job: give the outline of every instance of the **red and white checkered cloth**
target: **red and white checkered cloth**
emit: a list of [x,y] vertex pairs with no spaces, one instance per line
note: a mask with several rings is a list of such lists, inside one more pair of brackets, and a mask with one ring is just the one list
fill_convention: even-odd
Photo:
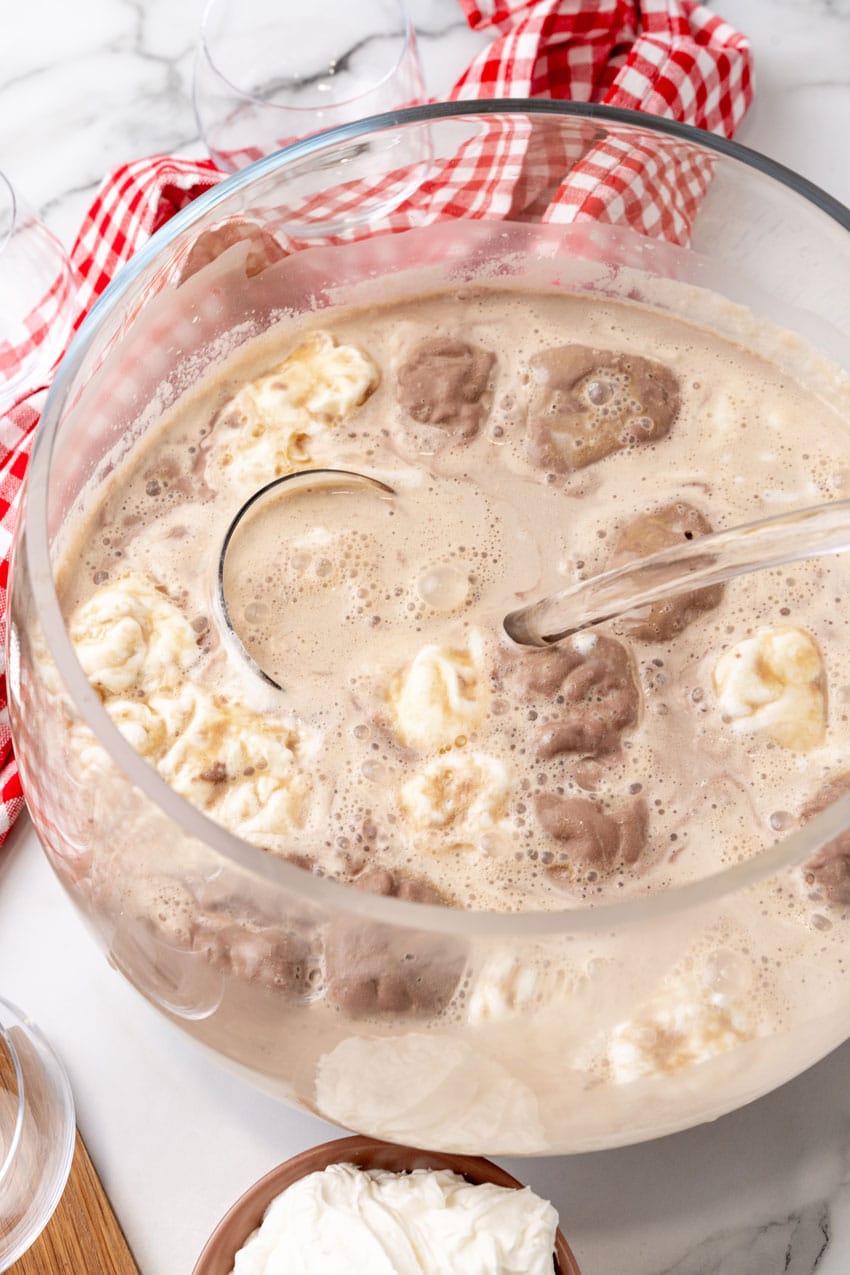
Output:
[[[731,136],[751,101],[751,57],[747,39],[693,0],[459,0],[472,29],[494,31],[494,40],[474,60],[451,92],[450,99],[537,98],[594,102],[638,110]],[[607,221],[676,243],[687,242],[694,214],[711,176],[709,164],[684,143],[680,152],[665,148],[663,161],[656,146],[589,134],[586,143],[555,141],[551,129],[538,134],[526,117],[502,117],[443,161],[410,193],[410,169],[401,169],[379,178],[383,197],[397,183],[401,198],[381,224],[388,231],[459,216],[538,218],[549,222]],[[212,162],[153,157],[123,165],[106,177],[85,220],[71,255],[80,282],[77,325],[120,268],[172,216],[224,176]],[[45,387],[40,385],[0,418],[0,635],[5,646],[6,595],[11,541],[32,438],[43,403]],[[22,808],[23,799],[9,734],[4,665],[0,674],[0,844]],[[299,220],[317,222],[359,205],[365,192],[362,179],[322,192],[297,209]],[[280,235],[282,250],[297,249],[299,241]]]
[[[0,383],[5,379],[11,380],[20,376],[28,360],[48,338],[53,324],[57,322],[72,300],[73,281],[69,270],[57,274],[35,308],[22,318],[20,328],[15,340],[0,340]],[[45,237],[57,244],[57,252],[62,251],[57,242],[44,230]]]

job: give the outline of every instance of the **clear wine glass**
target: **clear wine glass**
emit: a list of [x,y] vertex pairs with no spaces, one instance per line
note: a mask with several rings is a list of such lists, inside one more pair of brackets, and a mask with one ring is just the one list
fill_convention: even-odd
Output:
[[60,1061],[38,1028],[16,1007],[0,999],[0,1271],[7,1271],[29,1248],[47,1224],[60,1199],[70,1171],[75,1143],[74,1105],[69,1081]]
[[207,0],[195,64],[194,103],[199,128],[212,158],[223,170],[233,172],[299,138],[373,114],[423,102],[424,84],[412,25],[401,0],[237,0]]
[[71,264],[60,243],[22,199],[5,176],[0,172],[0,413],[26,392],[38,388],[65,347],[71,331],[76,287]]

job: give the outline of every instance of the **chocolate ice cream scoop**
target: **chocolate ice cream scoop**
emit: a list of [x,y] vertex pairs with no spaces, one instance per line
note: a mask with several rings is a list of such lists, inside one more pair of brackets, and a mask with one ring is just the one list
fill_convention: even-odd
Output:
[[457,339],[436,338],[420,343],[411,353],[397,373],[397,391],[399,404],[416,422],[438,426],[463,439],[470,438],[477,434],[486,414],[490,375],[496,357],[493,353]]
[[536,730],[537,754],[542,760],[564,753],[599,756],[619,750],[622,732],[637,721],[640,697],[629,654],[621,642],[601,634],[579,635],[547,652],[537,651],[510,652],[505,655],[504,675],[518,696],[540,710],[540,723]]
[[[325,943],[325,963],[327,995],[330,1002],[354,1018],[408,1015],[419,1017],[439,1013],[451,999],[463,970],[463,956],[444,936],[437,942],[422,932],[377,925],[356,918],[337,920],[329,929]],[[352,885],[369,892],[426,904],[450,906],[452,902],[427,880],[385,868],[372,868],[355,878]]]
[[673,546],[595,576],[510,613],[504,620],[505,631],[517,643],[530,646],[547,646],[558,643],[584,628],[619,617],[642,607],[655,605],[708,586],[715,586],[745,574],[850,548],[850,500],[840,500],[773,516],[716,533],[676,542]]
[[633,799],[609,812],[604,812],[597,802],[581,797],[565,797],[552,793],[543,793],[536,797],[534,807],[536,816],[543,829],[564,847],[547,871],[556,880],[574,881],[588,869],[608,874],[618,866],[632,866],[639,860],[646,846],[648,815],[646,804],[642,798]]
[[233,219],[203,231],[194,242],[182,267],[180,275],[181,283],[200,271],[237,243],[246,243],[248,248],[244,268],[246,278],[254,277],[286,255],[280,244],[270,232],[259,225],[242,219]]
[[318,960],[307,936],[272,925],[238,923],[213,914],[199,913],[193,925],[192,950],[201,954],[211,964],[226,974],[271,988],[297,1002],[309,989],[309,972]]
[[[616,536],[609,566],[615,568],[629,562],[708,535],[713,530],[709,521],[700,511],[684,501],[677,501],[641,515],[625,525]],[[624,623],[624,630],[629,636],[649,641],[667,641],[677,635],[700,614],[719,606],[723,590],[722,584],[682,594],[658,602]]]
[[[804,875],[808,884],[819,887],[830,901],[841,904],[850,904],[850,828],[828,843],[803,867]],[[801,819],[804,823],[824,810],[850,791],[850,772],[846,772],[825,783],[801,810]]]
[[671,369],[656,361],[635,355],[571,344],[544,351],[530,359],[533,387],[528,408],[526,446],[532,462],[550,471],[567,472],[592,464],[613,452],[654,441],[667,435],[680,409],[679,382]]

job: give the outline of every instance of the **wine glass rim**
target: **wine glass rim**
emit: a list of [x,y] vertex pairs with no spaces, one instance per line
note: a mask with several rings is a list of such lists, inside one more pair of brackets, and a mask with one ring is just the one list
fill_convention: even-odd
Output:
[[53,445],[61,412],[83,359],[105,318],[120,305],[126,291],[171,242],[221,203],[253,183],[315,153],[380,129],[469,116],[541,115],[608,123],[685,140],[757,171],[795,192],[850,233],[850,210],[822,189],[775,161],[727,139],[684,124],[620,108],[572,102],[473,99],[397,110],[333,128],[298,141],[227,177],[172,218],[135,256],[103,293],[79,329],[51,387],[33,449],[23,525],[30,576],[39,581],[39,615],[48,648],[79,715],[118,768],[178,829],[224,859],[319,909],[353,914],[390,925],[469,938],[483,936],[515,939],[606,932],[673,916],[731,895],[804,861],[850,827],[850,793],[838,800],[801,827],[746,860],[654,894],[637,895],[592,906],[574,905],[551,911],[500,912],[463,910],[375,895],[308,872],[237,837],[173,790],[155,768],[140,756],[110,718],[79,663],[62,614],[51,564],[47,516],[47,494]]
[[[19,1105],[16,1132],[13,1142],[0,1170],[0,1188],[6,1173],[13,1167],[27,1118],[27,1106],[32,1100],[25,1080],[20,1053],[11,1040],[8,1028],[14,1025],[37,1056],[37,1061],[53,1092],[55,1120],[50,1131],[51,1161],[48,1174],[43,1163],[38,1164],[43,1178],[39,1186],[40,1206],[37,1212],[27,1216],[27,1227],[17,1232],[14,1227],[0,1238],[7,1243],[11,1235],[12,1248],[0,1252],[3,1271],[10,1269],[27,1250],[55,1212],[70,1174],[76,1143],[76,1118],[74,1097],[67,1071],[53,1046],[35,1022],[14,1003],[0,996],[0,1036],[6,1043],[12,1055],[19,1089]],[[33,1196],[27,1202],[27,1208],[31,1208]]]
[[[318,108],[316,104],[308,105],[293,104],[282,105],[267,99],[234,83],[230,76],[223,71],[214,56],[209,44],[207,25],[212,11],[227,0],[206,0],[201,20],[198,52],[205,55],[213,71],[226,86],[245,101],[255,103],[270,111],[304,114],[315,113],[317,109],[342,110],[351,106],[386,83],[396,74],[413,41],[414,29],[404,0],[393,0],[401,16],[403,24],[401,47],[395,60],[385,72],[367,88],[344,99],[330,103],[325,107]],[[204,131],[197,100],[197,65],[196,61],[194,104],[200,130]],[[290,77],[293,83],[297,81],[297,76]]]
[[[17,1089],[17,1107],[15,1128],[6,1153],[0,1165],[0,1189],[10,1171],[19,1147],[22,1135],[26,1104],[24,1076],[18,1052],[9,1034],[6,1024],[0,1021],[0,1040],[6,1047],[14,1069]],[[15,1007],[0,999],[0,1011],[7,1009],[16,1014]]]
[[15,227],[18,211],[18,201],[14,186],[5,173],[0,169],[0,198],[5,194],[10,206],[10,216],[8,225],[0,236],[0,254],[4,251],[10,240]]

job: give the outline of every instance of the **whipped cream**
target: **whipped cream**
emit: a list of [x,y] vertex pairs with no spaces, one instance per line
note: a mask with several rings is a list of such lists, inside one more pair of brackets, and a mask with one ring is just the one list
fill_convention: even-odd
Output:
[[518,1190],[489,1183],[475,1185],[451,1171],[418,1169],[404,1175],[381,1170],[363,1170],[348,1164],[337,1164],[298,1180],[271,1203],[260,1226],[237,1254],[232,1275],[376,1275],[443,1275],[452,1270],[468,1275],[552,1275],[557,1214],[551,1205],[526,1188]]

